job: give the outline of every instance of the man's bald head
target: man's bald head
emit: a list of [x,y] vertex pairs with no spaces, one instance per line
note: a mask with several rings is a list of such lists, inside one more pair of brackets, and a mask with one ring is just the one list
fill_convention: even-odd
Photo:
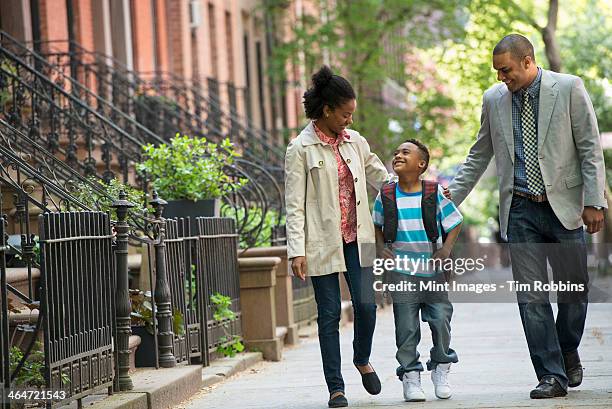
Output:
[[501,39],[495,47],[493,51],[493,55],[498,55],[506,53],[510,53],[513,58],[517,61],[521,61],[524,57],[529,56],[534,63],[535,61],[534,48],[531,42],[525,37],[519,34],[510,34]]

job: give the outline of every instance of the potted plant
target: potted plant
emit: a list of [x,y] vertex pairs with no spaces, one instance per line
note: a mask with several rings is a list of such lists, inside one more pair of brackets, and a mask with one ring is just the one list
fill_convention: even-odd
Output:
[[151,180],[153,189],[168,203],[165,207],[164,216],[168,218],[175,217],[190,217],[194,218],[198,216],[218,217],[220,213],[220,198],[246,184],[246,179],[235,179],[225,174],[224,168],[234,163],[234,158],[238,156],[231,142],[226,138],[219,144],[209,142],[204,138],[191,138],[187,136],[182,136],[178,134],[169,143],[156,146],[150,144],[143,147],[144,153],[144,161],[137,166],[138,171],[147,176]]
[[[144,292],[138,289],[130,290],[131,314],[131,324],[132,334],[137,335],[141,338],[141,342],[135,354],[135,367],[154,367],[156,364],[156,346],[154,337],[155,333],[153,323],[154,317],[152,296],[150,291]],[[173,333],[182,337],[185,333],[183,314],[178,309],[173,308]]]

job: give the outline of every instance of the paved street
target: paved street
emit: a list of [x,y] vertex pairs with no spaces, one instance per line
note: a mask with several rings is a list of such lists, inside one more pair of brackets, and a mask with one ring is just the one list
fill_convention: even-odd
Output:
[[[455,304],[452,347],[459,353],[460,362],[452,367],[450,380],[453,387],[453,397],[446,402],[435,398],[429,372],[423,372],[422,379],[427,401],[421,404],[403,402],[401,384],[394,374],[396,364],[395,357],[393,317],[390,306],[379,311],[372,362],[383,382],[381,395],[373,397],[367,394],[361,386],[360,378],[351,363],[352,326],[345,326],[341,332],[343,370],[350,407],[403,408],[410,406],[420,406],[432,408],[490,408],[535,407],[558,408],[591,407],[612,408],[612,362],[604,357],[612,355],[612,304],[590,304],[586,330],[580,351],[585,372],[584,382],[579,388],[571,390],[566,398],[542,401],[529,400],[529,390],[537,383],[530,361],[516,305],[512,304]],[[179,407],[187,409],[205,408],[326,408],[328,397],[322,372],[317,338],[306,339],[297,347],[284,351],[283,361],[278,363],[264,362],[211,389],[206,389]],[[422,361],[426,361],[431,342],[429,328],[422,324],[423,339],[420,348]]]

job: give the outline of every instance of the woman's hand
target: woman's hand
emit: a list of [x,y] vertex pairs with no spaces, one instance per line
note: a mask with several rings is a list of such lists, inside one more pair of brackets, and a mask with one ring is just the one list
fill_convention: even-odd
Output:
[[291,266],[294,273],[297,277],[303,281],[305,281],[306,276],[307,272],[307,266],[306,257],[304,256],[299,256],[292,259]]
[[434,253],[431,258],[433,259],[437,259],[444,260],[449,258],[450,256],[451,250],[447,247],[443,246]]
[[377,257],[383,259],[394,259],[394,255],[392,250],[389,248],[385,246],[379,246],[377,249]]

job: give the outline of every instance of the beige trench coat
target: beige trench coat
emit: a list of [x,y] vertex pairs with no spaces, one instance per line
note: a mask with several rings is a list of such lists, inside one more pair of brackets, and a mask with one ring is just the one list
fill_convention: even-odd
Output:
[[[332,147],[317,137],[312,122],[288,145],[285,160],[285,181],[287,244],[288,258],[306,256],[308,276],[317,276],[346,271],[343,249],[343,241],[340,226],[341,220],[337,164]],[[351,139],[339,145],[339,151],[352,173],[355,188],[357,215],[357,238],[361,267],[372,266],[375,255],[375,232],[368,202],[366,181],[378,190],[384,182],[389,179],[389,174],[380,159],[371,151],[366,139],[355,130],[347,130]]]

